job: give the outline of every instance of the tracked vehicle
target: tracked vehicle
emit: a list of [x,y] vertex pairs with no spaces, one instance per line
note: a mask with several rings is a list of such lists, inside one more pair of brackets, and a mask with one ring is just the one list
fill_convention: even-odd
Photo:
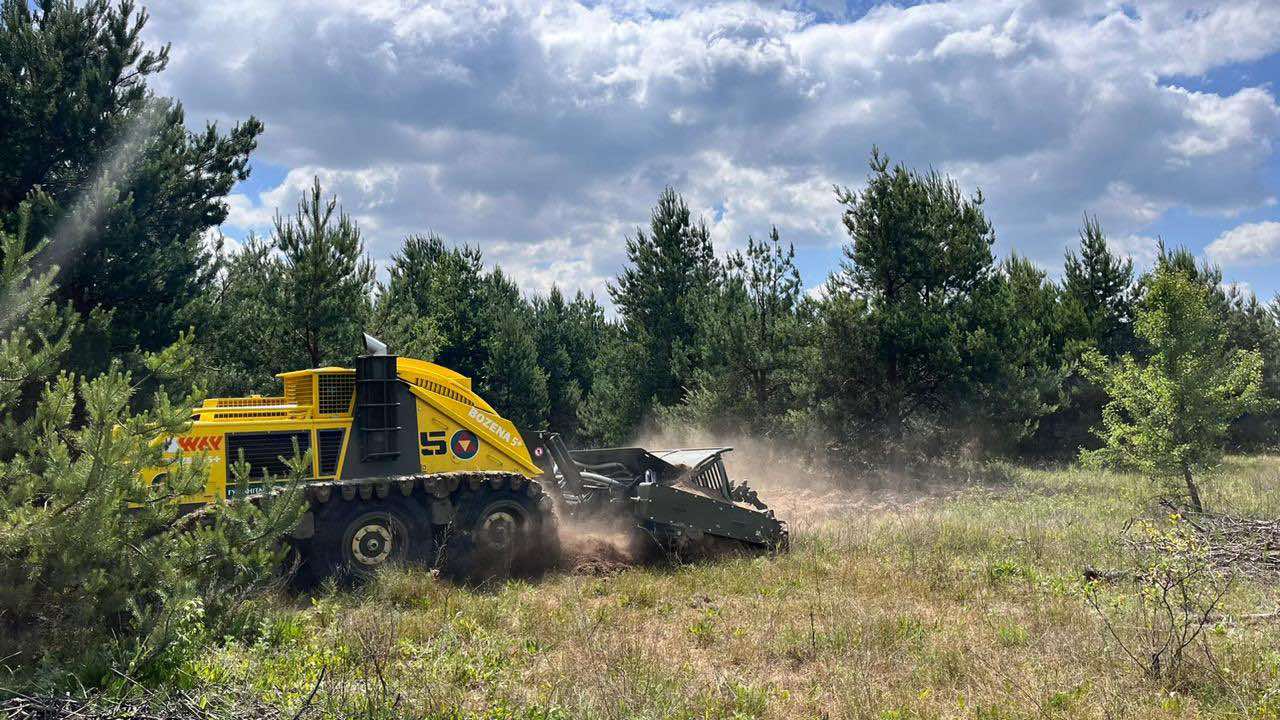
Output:
[[[469,578],[543,567],[556,556],[556,519],[621,521],[661,547],[675,550],[710,536],[757,548],[785,547],[787,529],[745,484],[734,484],[727,476],[721,456],[731,448],[650,451],[639,448],[568,450],[558,434],[546,431],[523,434],[474,391],[469,378],[434,363],[389,354],[382,343],[366,335],[367,354],[356,359],[354,369],[330,367],[282,373],[283,393],[278,397],[211,398],[198,407],[187,433],[168,440],[167,456],[175,462],[192,455],[203,456],[210,473],[203,493],[181,499],[195,508],[244,494],[255,497],[289,474],[288,460],[301,453],[311,459],[304,491],[307,507],[291,539],[312,576],[334,573],[364,576],[393,561],[432,563]],[[235,481],[230,467],[240,461],[247,467],[249,483]]]

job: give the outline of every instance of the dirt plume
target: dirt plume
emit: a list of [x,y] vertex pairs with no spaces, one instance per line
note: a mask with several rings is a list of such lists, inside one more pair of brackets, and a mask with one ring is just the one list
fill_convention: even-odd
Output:
[[638,529],[614,526],[598,523],[562,523],[559,529],[561,552],[561,568],[576,574],[600,576],[615,574],[643,562],[645,545]]
[[955,483],[925,476],[895,475],[883,472],[856,472],[808,447],[740,436],[722,436],[696,431],[683,431],[678,434],[657,434],[644,437],[635,444],[650,449],[685,447],[733,447],[724,457],[726,470],[733,483],[747,483],[780,519],[785,520],[793,533],[862,514],[901,511],[921,503],[949,495],[957,489]]
[[[733,447],[723,458],[728,476],[736,484],[747,483],[789,528],[793,538],[799,533],[820,529],[824,525],[856,517],[900,512],[954,493],[958,487],[955,482],[925,476],[893,475],[882,472],[855,472],[805,448],[753,438],[717,436],[706,432],[684,431],[677,434],[653,434],[637,440],[632,445],[652,450],[705,447]],[[620,521],[613,525],[572,523],[560,521],[561,567],[570,572],[589,575],[609,575],[655,559],[653,545],[638,528]]]

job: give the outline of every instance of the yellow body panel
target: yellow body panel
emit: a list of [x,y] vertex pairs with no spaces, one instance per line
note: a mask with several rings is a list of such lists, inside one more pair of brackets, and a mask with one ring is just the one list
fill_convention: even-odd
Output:
[[509,421],[473,406],[466,405],[412,386],[411,391],[416,399],[422,472],[430,473],[483,470],[517,472],[533,478],[542,472],[532,461],[519,433]]
[[[311,448],[318,448],[318,430],[343,429],[343,442],[335,473],[321,476],[319,452],[312,452],[311,476],[317,479],[341,479],[351,441],[354,412],[355,370],[333,367],[280,373],[285,388],[282,396],[208,399],[195,411],[192,425],[183,436],[165,439],[167,460],[183,462],[202,455],[210,472],[204,492],[181,498],[179,502],[204,504],[228,497],[228,482],[232,482],[226,456],[228,433],[308,432]],[[422,473],[486,470],[516,472],[532,477],[540,473],[514,424],[502,417],[471,389],[471,379],[442,366],[409,358],[397,358],[397,376],[406,383],[414,401],[418,432],[417,448]],[[153,481],[165,471],[160,467],[144,472],[144,480]]]

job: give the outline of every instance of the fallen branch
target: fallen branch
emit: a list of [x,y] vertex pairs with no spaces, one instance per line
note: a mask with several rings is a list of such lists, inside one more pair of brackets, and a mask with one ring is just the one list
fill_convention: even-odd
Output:
[[1097,581],[1110,583],[1125,580],[1133,579],[1134,576],[1132,572],[1120,570],[1109,570],[1097,568],[1090,565],[1086,565],[1083,571],[1083,576],[1086,581]]
[[1213,566],[1253,575],[1274,578],[1280,577],[1280,519],[1251,518],[1226,514],[1188,512],[1166,500],[1161,503],[1171,512],[1178,513],[1205,539],[1208,550],[1208,560]]
[[311,705],[318,691],[322,684],[327,672],[327,665],[322,665],[315,684],[306,699],[293,716],[291,720],[299,720],[303,714]]
[[1238,615],[1224,615],[1226,614],[1215,615],[1210,619],[1216,622],[1221,622],[1231,624],[1245,624],[1247,625],[1264,623],[1272,621],[1280,621],[1280,609],[1276,611]]

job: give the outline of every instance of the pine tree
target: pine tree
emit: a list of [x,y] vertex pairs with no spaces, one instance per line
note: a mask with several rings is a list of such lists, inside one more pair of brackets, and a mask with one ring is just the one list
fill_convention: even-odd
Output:
[[1001,297],[987,323],[996,339],[1002,356],[999,380],[982,386],[988,424],[986,446],[1008,452],[1018,448],[1036,454],[1045,454],[1046,450],[1033,440],[1042,418],[1058,408],[1065,373],[1063,323],[1059,288],[1030,260],[1014,254],[1001,263]]
[[1204,504],[1200,490],[1201,478],[1219,465],[1230,423],[1259,403],[1262,384],[1262,358],[1257,351],[1229,349],[1227,334],[1211,304],[1211,291],[1170,257],[1163,253],[1154,271],[1143,279],[1144,294],[1138,306],[1135,331],[1150,358],[1144,361],[1126,353],[1114,364],[1094,348],[1085,357],[1091,376],[1104,387],[1109,397],[1097,435],[1105,442],[1102,448],[1084,455],[1087,459],[1140,470],[1158,480],[1181,484],[1194,511],[1203,512]]
[[625,239],[629,264],[609,291],[630,334],[643,349],[644,363],[635,370],[642,375],[639,392],[645,400],[653,398],[662,405],[675,404],[683,398],[694,369],[700,366],[706,349],[699,335],[698,317],[706,311],[710,290],[720,271],[707,228],[703,222],[695,222],[683,198],[669,186],[662,193],[651,215],[649,233],[637,228],[635,236]]
[[11,459],[16,452],[34,443],[38,427],[34,421],[30,398],[38,394],[38,387],[54,378],[80,324],[79,319],[69,308],[59,308],[51,299],[57,289],[53,281],[56,268],[38,274],[32,271],[32,263],[45,244],[39,243],[29,249],[30,209],[23,203],[16,212],[16,231],[9,234],[0,229],[0,335],[0,407],[4,412],[0,417],[0,459]]
[[1118,257],[1110,251],[1103,231],[1096,218],[1086,217],[1080,233],[1080,252],[1069,251],[1066,256],[1063,279],[1063,301],[1067,308],[1068,333],[1078,344],[1095,347],[1106,357],[1115,358],[1130,350],[1133,344],[1134,274],[1132,259]]
[[[395,351],[434,361],[470,377],[480,377],[486,364],[483,263],[480,251],[472,247],[450,248],[438,234],[410,236],[391,260],[388,282],[379,294],[376,313],[376,326]],[[408,339],[417,335],[418,341]]]
[[370,314],[370,297],[374,280],[373,265],[366,255],[358,226],[338,207],[337,197],[324,201],[318,176],[307,194],[300,200],[296,215],[287,220],[276,214],[272,244],[281,254],[279,275],[285,303],[280,309],[284,326],[303,350],[311,367],[319,367],[327,363],[347,361],[359,352],[361,333]]
[[309,359],[285,319],[284,310],[289,304],[283,274],[283,265],[271,242],[250,234],[239,251],[219,260],[221,270],[195,310],[204,320],[200,339],[203,380],[210,391],[220,396],[237,396],[255,393],[270,394],[279,387],[275,374],[284,370],[303,368]]
[[221,271],[193,311],[205,319],[200,337],[203,382],[218,394],[264,393],[277,388],[275,373],[330,364],[347,365],[362,351],[361,333],[370,322],[374,270],[364,251],[358,226],[338,207],[336,197],[325,201],[318,179],[300,200],[296,216],[284,218],[277,214],[273,235],[265,239],[250,235],[240,250],[219,261]]
[[1228,343],[1231,348],[1258,352],[1263,362],[1262,402],[1233,423],[1230,435],[1230,443],[1236,450],[1257,452],[1280,443],[1280,318],[1275,313],[1280,304],[1273,304],[1270,308],[1260,302],[1254,293],[1241,291],[1239,287],[1233,285],[1226,294],[1228,309],[1226,324]]
[[1101,388],[1086,378],[1080,360],[1089,349],[1097,349],[1105,358],[1114,359],[1135,349],[1133,330],[1134,310],[1138,292],[1131,258],[1120,258],[1109,249],[1105,235],[1097,219],[1086,217],[1079,233],[1080,249],[1066,252],[1059,313],[1065,365],[1061,391],[1056,410],[1043,419],[1031,444],[1048,455],[1072,455],[1084,448],[1096,446],[1096,438],[1090,430],[1100,421],[1105,398]]
[[501,414],[525,431],[546,429],[548,402],[547,376],[539,365],[537,349],[530,328],[532,320],[523,313],[509,313],[495,318],[494,327],[485,339],[486,363],[481,376],[482,381],[477,389]]
[[517,284],[504,273],[500,267],[496,267],[483,278],[480,290],[482,301],[477,312],[480,322],[480,347],[474,349],[473,359],[483,357],[483,364],[477,376],[477,390],[506,417],[525,430],[545,429],[548,404],[547,377],[539,363],[533,309],[524,299]]
[[[889,160],[873,149],[870,179],[862,192],[837,187],[837,198],[845,206],[843,221],[851,241],[844,249],[845,261],[828,282],[824,350],[819,384],[834,395],[825,402],[842,410],[827,421],[837,440],[861,444],[879,437],[890,454],[898,458],[906,440],[945,415],[952,427],[959,413],[967,409],[973,383],[988,380],[999,354],[980,323],[997,291],[992,245],[995,235],[983,212],[981,194],[966,199],[954,181],[934,173],[920,174],[901,165],[890,167]],[[858,426],[843,415],[856,407]]]
[[[29,265],[44,243],[28,243],[27,207],[19,205],[18,233],[0,233],[0,294],[4,325],[0,326],[0,413],[5,431],[0,458],[0,653],[21,667],[45,663],[80,674],[74,680],[90,687],[121,675],[145,681],[170,679],[187,659],[181,637],[220,637],[244,598],[273,584],[283,554],[276,540],[296,523],[302,504],[296,485],[257,507],[239,503],[214,506],[199,529],[186,522],[175,498],[203,488],[204,463],[165,457],[165,438],[182,434],[190,425],[193,396],[164,390],[166,384],[189,387],[194,352],[189,335],[164,351],[144,355],[144,368],[159,389],[145,412],[130,409],[140,379],[116,365],[93,379],[50,370],[62,365],[76,317],[50,302],[56,268],[39,275]],[[154,484],[141,480],[147,468],[164,470]],[[38,389],[27,403],[27,389]]]
[[473,247],[450,248],[438,234],[410,236],[392,260],[387,284],[379,291],[374,325],[395,352],[431,360],[473,378],[476,391],[524,430],[545,428],[550,398],[547,373],[540,363],[540,337],[535,310],[522,296],[519,287],[498,267],[485,274],[481,252]]
[[148,17],[128,1],[114,6],[103,0],[85,2],[5,0],[0,8],[0,136],[5,140],[0,159],[0,225],[14,231],[18,204],[30,202],[31,240],[51,238],[40,263],[61,266],[58,295],[84,316],[100,306],[112,312],[110,325],[103,337],[82,336],[76,356],[81,367],[102,369],[111,353],[140,348],[153,351],[173,342],[189,322],[188,307],[210,280],[213,268],[201,234],[227,217],[226,197],[235,183],[249,176],[248,158],[263,127],[253,117],[222,135],[211,125],[198,132],[187,131],[180,103],[153,95],[147,83],[168,64],[168,47],[148,49],[140,39]]
[[575,377],[571,353],[574,349],[570,313],[570,309],[558,287],[553,286],[546,298],[535,298],[533,304],[538,363],[545,373],[548,396],[548,426],[572,440],[576,435],[578,414],[583,396],[583,389],[578,377]]
[[758,436],[783,436],[790,431],[785,415],[805,403],[810,390],[806,370],[812,361],[803,291],[793,246],[783,244],[776,228],[772,229],[768,240],[759,242],[749,237],[746,252],[734,252],[726,259],[724,278],[701,322],[709,350],[709,367],[698,370],[698,384],[684,407],[675,411],[685,423],[716,431],[745,431]]
[[584,401],[592,389],[595,381],[596,359],[604,342],[608,327],[603,307],[599,304],[593,294],[585,294],[579,290],[566,308],[564,345],[568,351],[570,376],[579,387]]
[[641,376],[637,369],[644,367],[644,347],[629,337],[628,330],[618,323],[610,322],[602,327],[598,344],[599,349],[593,363],[592,386],[579,412],[581,439],[593,444],[604,445],[620,445],[633,441],[635,432],[649,409]]

